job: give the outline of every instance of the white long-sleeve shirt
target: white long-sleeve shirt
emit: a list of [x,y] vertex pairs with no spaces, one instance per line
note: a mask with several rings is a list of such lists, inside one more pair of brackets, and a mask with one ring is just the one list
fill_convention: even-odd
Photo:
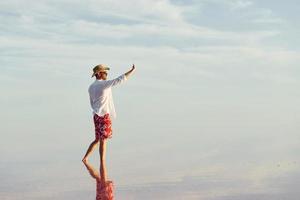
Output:
[[88,90],[90,98],[90,104],[94,114],[101,116],[105,115],[107,113],[114,118],[116,117],[116,113],[113,101],[112,92],[111,88],[122,83],[126,81],[127,79],[124,73],[123,75],[111,80],[100,80],[96,79],[89,87]]

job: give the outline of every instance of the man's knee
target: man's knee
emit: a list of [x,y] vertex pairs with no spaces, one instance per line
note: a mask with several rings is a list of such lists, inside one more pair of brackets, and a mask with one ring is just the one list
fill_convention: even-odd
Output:
[[95,144],[99,143],[99,139],[97,138],[92,142]]

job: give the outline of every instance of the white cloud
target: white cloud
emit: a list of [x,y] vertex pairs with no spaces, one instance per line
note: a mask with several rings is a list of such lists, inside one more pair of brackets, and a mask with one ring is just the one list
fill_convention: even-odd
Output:
[[232,10],[233,8],[233,10],[246,8],[254,4],[252,3],[254,2],[247,0],[234,0],[230,1],[227,1],[228,3],[231,7]]
[[287,21],[281,17],[277,15],[271,9],[265,8],[260,8],[253,11],[253,15],[254,15],[252,20],[251,21],[251,22],[259,24],[282,25],[288,24],[287,23]]
[[[80,41],[86,42],[91,41],[95,42],[99,41],[112,42],[117,41],[122,44],[126,43],[126,39],[130,39],[127,44],[133,44],[138,43],[147,46],[150,41],[158,43],[166,42],[166,45],[181,47],[185,44],[181,40],[185,41],[186,45],[216,42],[221,45],[224,43],[241,44],[245,45],[244,42],[260,42],[263,38],[275,36],[280,31],[252,31],[239,33],[232,31],[223,31],[212,28],[197,25],[193,25],[184,19],[184,15],[185,7],[176,6],[165,0],[161,1],[133,1],[129,2],[111,1],[91,1],[83,6],[78,2],[73,2],[72,10],[67,7],[65,12],[63,12],[68,3],[64,2],[46,3],[39,3],[23,11],[23,5],[19,6],[14,12],[16,15],[7,21],[3,21],[2,26],[8,33],[23,35],[34,38],[40,37],[43,38],[60,40],[60,42],[69,41],[73,42]],[[248,4],[247,1],[229,1],[233,4],[241,5]],[[117,21],[125,19],[132,20],[132,24],[122,23]],[[8,6],[9,11],[13,9]],[[105,21],[108,17],[109,21]],[[61,18],[56,17],[61,15]]]

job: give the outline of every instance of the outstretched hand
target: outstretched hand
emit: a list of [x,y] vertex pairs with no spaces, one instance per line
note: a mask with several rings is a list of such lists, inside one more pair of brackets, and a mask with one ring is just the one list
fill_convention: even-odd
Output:
[[127,72],[126,71],[125,75],[127,79],[128,77],[135,69],[135,65],[133,64],[131,69]]

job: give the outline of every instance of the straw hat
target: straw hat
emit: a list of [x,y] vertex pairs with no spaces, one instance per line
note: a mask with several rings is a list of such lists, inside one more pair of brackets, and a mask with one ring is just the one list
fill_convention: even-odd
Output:
[[111,69],[110,68],[103,64],[100,64],[96,66],[93,68],[93,73],[92,77],[96,76],[94,75],[97,74],[99,72],[108,72],[106,71]]

